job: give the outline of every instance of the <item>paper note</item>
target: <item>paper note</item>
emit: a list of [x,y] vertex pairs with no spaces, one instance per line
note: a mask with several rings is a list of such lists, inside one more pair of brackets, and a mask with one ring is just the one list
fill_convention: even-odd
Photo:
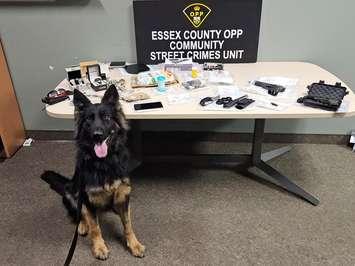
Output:
[[344,113],[348,112],[349,106],[349,102],[347,101],[343,101],[342,103],[336,112],[337,113]]

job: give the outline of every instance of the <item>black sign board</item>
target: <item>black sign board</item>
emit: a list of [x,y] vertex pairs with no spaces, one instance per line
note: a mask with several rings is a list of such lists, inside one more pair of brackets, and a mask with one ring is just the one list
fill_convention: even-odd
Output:
[[137,55],[137,61],[141,63],[152,64],[163,62],[166,58],[192,58],[197,62],[213,62],[236,63],[256,62],[258,46],[262,0],[198,0],[194,1],[176,0],[137,0],[133,1]]

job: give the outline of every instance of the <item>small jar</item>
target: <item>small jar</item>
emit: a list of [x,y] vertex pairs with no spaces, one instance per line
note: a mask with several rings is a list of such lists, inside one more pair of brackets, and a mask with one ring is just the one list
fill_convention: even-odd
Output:
[[199,73],[198,68],[196,67],[192,67],[191,73],[191,77],[193,78],[197,78]]

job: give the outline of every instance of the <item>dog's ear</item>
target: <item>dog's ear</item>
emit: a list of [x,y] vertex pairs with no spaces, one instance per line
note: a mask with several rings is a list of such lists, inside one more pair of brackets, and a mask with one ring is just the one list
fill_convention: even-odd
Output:
[[110,85],[110,86],[106,91],[102,99],[101,103],[106,104],[112,105],[116,106],[119,98],[118,92],[115,85]]
[[128,131],[130,128],[128,121],[126,120],[124,115],[121,109],[120,111],[119,109],[118,114],[118,120],[121,127],[126,131]]
[[84,109],[90,105],[91,105],[91,103],[89,99],[82,93],[79,90],[75,89],[74,90],[74,94],[73,98],[74,106],[80,111]]

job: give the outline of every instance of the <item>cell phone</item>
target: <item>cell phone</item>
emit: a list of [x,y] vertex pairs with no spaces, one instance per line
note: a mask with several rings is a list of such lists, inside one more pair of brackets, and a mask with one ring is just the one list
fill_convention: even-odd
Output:
[[123,67],[127,64],[126,63],[125,61],[113,61],[110,63],[110,67],[114,67],[112,68],[117,67]]
[[134,107],[135,111],[139,111],[152,109],[156,109],[163,108],[163,106],[161,102],[150,102],[148,103],[134,104]]

